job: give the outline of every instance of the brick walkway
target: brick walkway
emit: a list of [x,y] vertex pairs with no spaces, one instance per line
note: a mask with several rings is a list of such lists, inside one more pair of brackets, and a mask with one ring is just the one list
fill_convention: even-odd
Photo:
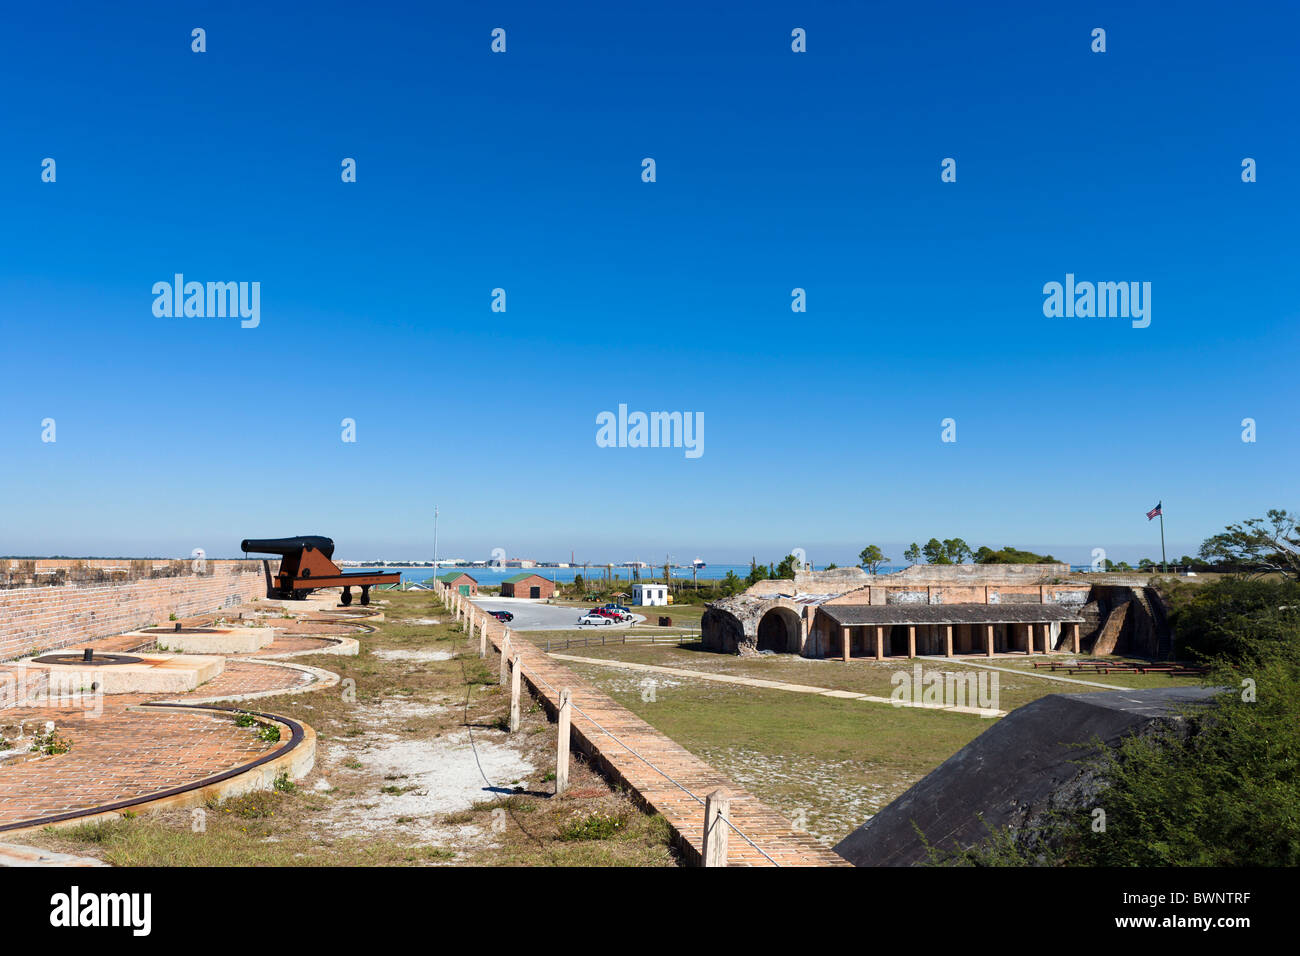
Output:
[[[29,706],[0,709],[0,730],[13,741],[21,727],[26,739],[52,720],[59,734],[72,740],[71,751],[51,757],[20,756],[4,761],[0,793],[0,829],[55,814],[92,811],[97,807],[161,793],[239,768],[284,744],[258,740],[252,729],[238,727],[229,716],[196,711],[131,709],[158,700],[213,700],[240,695],[308,689],[319,681],[310,670],[245,659],[227,655],[223,672],[187,695],[108,695],[73,706]],[[151,647],[155,640],[120,636],[79,643],[75,648],[92,647],[99,652],[130,652]],[[261,655],[331,646],[332,642],[312,637],[278,637]]]
[[[758,848],[753,847],[734,830],[729,833],[728,865],[772,866],[846,866],[850,864],[806,833],[796,832],[790,822],[714,769],[590,684],[532,642],[516,635],[510,651],[521,655],[523,677],[553,714],[557,711],[560,688],[569,687],[573,700],[572,727],[575,748],[592,755],[593,763],[638,794],[648,806],[665,817],[684,852],[697,862],[702,851],[705,796],[722,787],[731,793],[730,819]],[[487,626],[490,645],[499,650],[507,628],[492,619]]]
[[141,695],[115,695],[103,699],[103,714],[97,716],[80,707],[28,707],[0,713],[0,723],[25,724],[28,732],[43,730],[44,722],[54,720],[58,733],[72,740],[72,748],[67,754],[5,763],[0,798],[0,827],[54,814],[90,810],[98,806],[149,795],[201,780],[259,758],[281,744],[260,741],[250,729],[238,727],[231,718],[204,712],[170,711],[134,711],[127,708],[149,701]]

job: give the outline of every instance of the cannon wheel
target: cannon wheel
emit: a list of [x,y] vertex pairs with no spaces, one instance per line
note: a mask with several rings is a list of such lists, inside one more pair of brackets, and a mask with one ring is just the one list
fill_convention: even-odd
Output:
[[352,602],[351,586],[346,586],[342,588],[341,602],[343,606],[349,606]]
[[360,605],[367,606],[370,604],[369,585],[361,585],[361,592]]

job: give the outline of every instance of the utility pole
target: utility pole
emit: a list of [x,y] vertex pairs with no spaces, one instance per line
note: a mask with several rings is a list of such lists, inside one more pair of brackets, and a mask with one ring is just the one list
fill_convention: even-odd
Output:
[[438,509],[435,504],[434,542],[434,556],[435,578],[436,578],[438,570],[438,532],[437,528],[438,524]]

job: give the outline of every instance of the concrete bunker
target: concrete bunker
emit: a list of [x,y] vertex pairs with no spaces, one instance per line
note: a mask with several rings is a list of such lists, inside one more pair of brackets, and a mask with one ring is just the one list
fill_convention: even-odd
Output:
[[796,612],[787,607],[776,605],[764,612],[758,623],[756,636],[757,640],[757,648],[760,652],[767,651],[779,653],[800,653],[800,618]]

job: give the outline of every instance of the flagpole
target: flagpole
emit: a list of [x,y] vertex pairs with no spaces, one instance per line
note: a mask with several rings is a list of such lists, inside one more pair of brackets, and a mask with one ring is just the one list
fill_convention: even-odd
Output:
[[1166,565],[1165,542],[1163,523],[1163,509],[1161,505],[1160,518],[1161,537],[1162,547],[1162,574],[1166,573]]

